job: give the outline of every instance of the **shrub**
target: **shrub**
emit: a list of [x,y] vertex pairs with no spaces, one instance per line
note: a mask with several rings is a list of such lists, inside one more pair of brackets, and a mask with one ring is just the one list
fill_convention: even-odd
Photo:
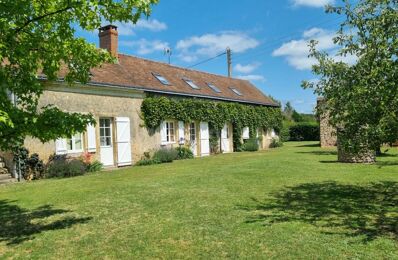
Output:
[[173,149],[172,149],[163,148],[156,151],[153,157],[153,160],[157,161],[160,163],[169,163],[177,159],[178,153],[177,155],[177,150]]
[[97,161],[91,162],[93,163],[86,164],[86,171],[89,172],[97,172],[102,170],[103,168],[103,164],[100,162],[96,160]]
[[29,158],[29,152],[26,148],[22,147],[21,147],[14,151],[13,161],[14,160],[16,167],[16,171],[21,173],[22,176],[25,180],[27,175],[29,167],[28,168],[27,162]]
[[136,163],[136,166],[146,166],[158,164],[160,163],[159,161],[152,159],[144,159],[146,158],[142,159]]
[[320,139],[320,128],[318,124],[310,123],[300,123],[290,127],[289,133],[290,135],[290,141],[319,141]]
[[82,154],[80,158],[86,165],[88,165],[92,163],[93,154],[89,153],[90,152],[86,152]]
[[193,159],[194,157],[193,152],[187,147],[179,147],[175,149],[177,152],[177,160],[189,159]]
[[259,149],[258,139],[256,138],[250,138],[252,139],[247,139],[243,145],[243,151],[249,151],[253,152],[254,151],[258,151]]
[[38,154],[36,153],[34,154],[32,154],[27,161],[27,166],[28,164],[29,171],[31,174],[31,178],[34,179],[40,179],[44,177],[44,171],[45,169],[43,161],[40,159]]
[[17,171],[21,170],[20,171],[22,176],[25,180],[34,180],[42,178],[44,174],[44,164],[43,162],[36,153],[29,156],[29,151],[25,148],[21,147],[23,148],[18,148],[14,153],[14,162],[16,163]]
[[46,177],[51,178],[73,177],[85,174],[87,168],[83,161],[76,159],[68,160],[66,156],[53,156],[50,162],[48,163],[46,171]]
[[209,139],[210,149],[211,154],[218,154],[220,151],[219,144],[219,140],[218,136],[213,134],[214,135],[210,135]]
[[281,141],[286,142],[290,140],[290,127],[294,125],[295,124],[287,121],[284,121],[283,124],[282,128],[280,132],[280,137]]
[[270,145],[270,148],[276,148],[281,147],[283,146],[283,142],[279,139],[277,138],[273,138]]

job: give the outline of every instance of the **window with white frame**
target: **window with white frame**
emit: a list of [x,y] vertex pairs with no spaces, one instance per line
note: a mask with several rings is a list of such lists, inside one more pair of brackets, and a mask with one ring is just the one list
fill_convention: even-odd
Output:
[[69,138],[68,137],[66,141],[67,145],[67,149],[68,153],[75,153],[82,152],[83,150],[83,137],[82,133],[78,133]]
[[194,122],[193,121],[190,125],[189,129],[190,137],[190,141],[195,142],[196,140],[196,126]]
[[175,125],[173,121],[166,121],[166,141],[169,143],[174,143],[175,141]]
[[100,121],[100,146],[103,147],[108,147],[112,146],[112,128],[111,123],[112,123],[110,118],[101,118]]

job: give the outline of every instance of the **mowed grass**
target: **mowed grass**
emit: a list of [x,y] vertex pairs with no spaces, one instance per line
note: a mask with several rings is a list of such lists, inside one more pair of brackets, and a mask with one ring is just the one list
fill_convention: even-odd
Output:
[[48,180],[0,187],[0,258],[72,259],[163,258],[167,259],[188,258],[216,259],[222,258],[333,259],[398,259],[398,164],[397,149],[392,149],[375,165],[353,165],[336,163],[335,149],[321,149],[314,143],[288,143],[282,148],[254,153],[237,153],[146,167],[136,167],[94,174],[70,179]]

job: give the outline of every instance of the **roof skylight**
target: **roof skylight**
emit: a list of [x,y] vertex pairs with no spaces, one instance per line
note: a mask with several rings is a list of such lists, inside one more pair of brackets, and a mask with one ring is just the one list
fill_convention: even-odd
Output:
[[221,93],[221,90],[213,84],[211,83],[207,83],[207,84],[213,91],[217,93]]
[[197,90],[201,88],[195,84],[192,80],[186,78],[182,79],[192,88],[194,89],[198,89]]
[[161,75],[156,73],[152,73],[154,77],[156,77],[162,84],[167,85],[171,85],[167,79]]
[[237,89],[232,87],[230,88],[236,95],[241,96],[242,96],[242,93]]

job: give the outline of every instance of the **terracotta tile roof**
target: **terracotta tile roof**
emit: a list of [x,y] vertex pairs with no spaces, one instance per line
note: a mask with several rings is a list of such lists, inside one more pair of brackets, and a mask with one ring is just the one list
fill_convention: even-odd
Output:
[[[123,54],[118,54],[118,64],[105,64],[99,68],[91,69],[92,76],[90,84],[123,86],[121,87],[140,89],[149,92],[153,92],[189,96],[196,96],[206,98],[222,100],[226,100],[272,106],[279,106],[272,99],[265,95],[258,89],[248,81],[226,77],[217,75],[178,67],[159,62],[152,61]],[[160,74],[168,80],[171,85],[164,85],[158,79],[154,77],[154,73]],[[194,89],[187,84],[183,79],[188,79],[193,81],[200,89]],[[206,83],[212,83],[222,91],[219,93],[213,91]],[[234,88],[242,94],[241,96],[233,92],[230,88]]]

